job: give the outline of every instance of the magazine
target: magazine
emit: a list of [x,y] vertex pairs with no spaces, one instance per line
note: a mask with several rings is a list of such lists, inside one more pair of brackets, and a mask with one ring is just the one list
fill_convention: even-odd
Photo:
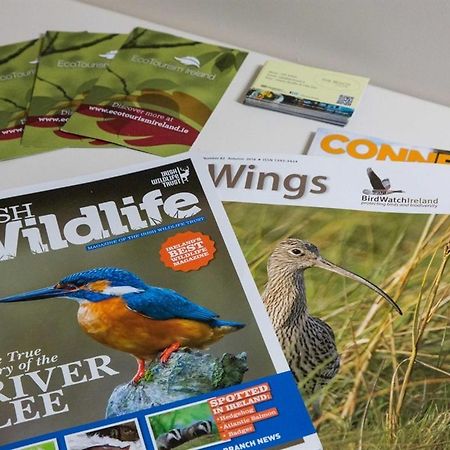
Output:
[[125,40],[127,35],[85,32],[47,31],[42,38],[42,44],[32,96],[22,141],[23,146],[43,146],[55,149],[65,147],[86,147],[112,144],[63,132],[60,129],[90,90],[102,72],[106,70],[118,49]]
[[[209,154],[205,157],[212,178],[220,195],[292,369],[299,381],[304,399],[313,414],[324,449],[336,450],[362,448],[384,450],[429,446],[436,449],[447,448],[449,426],[448,405],[448,330],[450,278],[450,205],[448,168],[441,164],[409,164],[406,171],[401,164],[373,161],[345,160],[345,172],[335,159],[301,155]],[[380,180],[383,189],[373,188],[374,179]]]
[[322,128],[319,128],[316,133],[312,142],[307,152],[308,155],[317,156],[328,156],[342,158],[352,158],[362,160],[390,161],[395,162],[418,162],[443,164],[450,163],[450,150],[396,143],[385,139],[363,135],[352,132]]
[[236,239],[219,200],[210,195],[215,190],[203,162],[185,156],[166,158],[163,164],[150,163],[110,173],[2,193],[0,211],[0,263],[1,267],[0,320],[0,444],[5,448],[83,449],[90,447],[159,449],[208,447],[217,449],[286,447],[297,444],[298,448],[315,450],[322,448],[280,347]]
[[195,140],[246,57],[246,52],[183,38],[169,34],[141,28],[137,28],[132,31],[112,62],[108,72],[104,73],[75,113],[63,128],[64,131],[92,137],[161,156],[166,156],[187,151]]
[[26,119],[28,106],[31,96],[40,45],[40,39],[38,39],[0,46],[0,160],[37,153],[44,150],[36,147],[22,147],[21,142],[23,127]]
[[244,103],[249,105],[300,116],[338,125],[345,125],[353,114],[369,81],[368,78],[311,67],[280,60],[268,60],[258,74],[251,87],[245,96]]

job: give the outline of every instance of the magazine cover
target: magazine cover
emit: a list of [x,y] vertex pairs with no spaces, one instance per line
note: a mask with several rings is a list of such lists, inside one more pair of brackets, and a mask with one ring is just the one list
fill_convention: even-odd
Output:
[[[372,449],[381,450],[424,448],[443,449],[448,447],[450,420],[448,412],[450,367],[448,330],[450,281],[450,198],[448,194],[448,168],[442,165],[409,164],[407,172],[401,165],[375,161],[365,162],[347,160],[345,172],[330,158],[288,155],[211,155],[206,157],[210,172],[239,240],[283,348],[310,410],[324,448],[334,450]],[[372,187],[373,178],[384,180],[386,186],[383,193]]]
[[373,137],[346,131],[319,128],[306,154],[313,156],[328,156],[342,158],[352,158],[361,160],[389,161],[394,162],[415,162],[445,164],[450,163],[450,150],[447,150],[396,143],[382,138]]
[[40,152],[44,149],[21,146],[21,140],[34,81],[40,45],[39,39],[0,46],[0,160],[8,159]]
[[103,145],[111,145],[104,142],[63,132],[60,129],[83,100],[102,72],[106,70],[127,35],[101,33],[79,32],[47,31],[43,37],[36,77],[22,142],[24,146],[37,145],[55,149],[65,147],[85,147]]
[[137,28],[132,31],[109,68],[108,72],[104,73],[83,103],[64,127],[65,131],[104,140],[128,147],[162,156],[166,156],[187,151],[193,143],[243,62],[248,53],[241,51],[183,38],[173,35],[141,28]]
[[79,450],[88,448],[185,449],[209,447],[218,449],[283,447],[298,444],[299,448],[315,450],[321,446],[220,201],[207,193],[215,190],[202,161],[200,165],[185,157],[165,160],[164,165],[148,164],[112,173],[55,184],[2,193],[0,211],[0,330],[0,444],[5,448],[38,448]]

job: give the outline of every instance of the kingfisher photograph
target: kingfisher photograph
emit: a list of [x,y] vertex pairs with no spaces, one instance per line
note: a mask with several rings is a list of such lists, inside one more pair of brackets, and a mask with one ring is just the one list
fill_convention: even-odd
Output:
[[[218,199],[215,207],[203,189],[197,169],[190,159],[104,178],[12,196],[0,200],[0,330],[0,445],[35,437],[56,431],[146,410],[277,374],[283,366],[282,351],[273,333],[262,328],[252,308],[260,307],[258,294],[237,243],[230,245],[231,227],[226,231],[216,216],[222,209]],[[185,174],[165,187],[163,173],[179,173]],[[175,255],[177,264],[170,264],[170,255]],[[301,403],[300,394],[294,402]]]
[[258,287],[265,307],[316,427],[324,449],[334,450],[446,449],[450,440],[449,390],[450,372],[448,324],[450,313],[450,216],[421,214],[348,210],[333,208],[225,202],[225,207]]

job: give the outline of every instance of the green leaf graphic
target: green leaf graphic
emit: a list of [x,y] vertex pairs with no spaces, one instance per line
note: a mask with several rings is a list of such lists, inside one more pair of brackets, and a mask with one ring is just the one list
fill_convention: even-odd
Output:
[[167,79],[157,78],[153,78],[145,81],[137,85],[137,90],[143,90],[147,89],[156,90],[162,90],[167,91],[175,89],[178,87],[178,84],[173,81]]
[[230,53],[226,53],[219,57],[215,63],[215,67],[222,72],[234,66],[235,64],[235,56]]
[[51,97],[47,97],[35,96],[37,97],[33,97],[33,115],[42,115],[48,113],[55,105],[55,99]]

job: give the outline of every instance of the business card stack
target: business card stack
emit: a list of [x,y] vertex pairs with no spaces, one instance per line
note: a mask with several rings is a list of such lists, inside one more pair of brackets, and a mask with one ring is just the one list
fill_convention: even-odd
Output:
[[336,125],[344,126],[352,116],[369,82],[368,78],[306,66],[278,60],[269,60],[264,65],[244,99],[245,104],[317,120]]

